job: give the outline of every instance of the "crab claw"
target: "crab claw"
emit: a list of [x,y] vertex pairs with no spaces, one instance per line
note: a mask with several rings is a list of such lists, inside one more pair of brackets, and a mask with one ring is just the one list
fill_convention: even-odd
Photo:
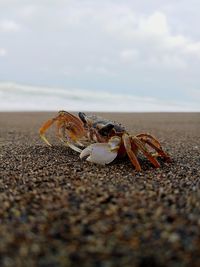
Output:
[[87,159],[86,160],[91,162],[103,165],[108,164],[114,160],[117,156],[120,142],[121,142],[121,139],[117,137],[114,137],[110,139],[108,143],[96,143],[92,144],[87,147],[81,152],[80,157],[81,159],[85,157],[87,157]]

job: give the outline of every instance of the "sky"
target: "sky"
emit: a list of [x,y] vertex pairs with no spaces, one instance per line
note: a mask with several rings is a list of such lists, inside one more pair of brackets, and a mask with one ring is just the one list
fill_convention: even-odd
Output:
[[[158,110],[185,111],[200,111],[200,18],[199,14],[200,6],[200,0],[142,0],[138,1],[100,0],[55,0],[0,0],[0,110],[9,109],[9,103],[14,105],[10,98],[6,93],[11,86],[12,92],[21,96],[22,92],[20,88],[26,88],[26,92],[33,92],[33,88],[40,94],[39,88],[51,88],[57,96],[58,90],[75,91],[81,95],[85,92],[94,93],[97,97],[110,93],[106,97],[116,96],[123,101],[132,100],[139,103],[130,105],[133,111],[141,110],[148,111]],[[19,105],[24,98],[19,97],[17,101]],[[146,103],[150,100],[152,104],[151,109]],[[113,97],[111,110],[115,110]],[[89,102],[87,108],[91,110]],[[7,99],[3,102],[3,97]]]

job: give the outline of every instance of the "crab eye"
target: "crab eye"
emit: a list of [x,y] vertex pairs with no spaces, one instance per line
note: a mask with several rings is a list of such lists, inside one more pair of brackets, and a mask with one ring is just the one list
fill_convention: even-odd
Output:
[[87,123],[86,118],[85,120],[86,114],[82,112],[79,112],[78,115],[80,119],[81,119],[83,123]]
[[107,124],[98,131],[100,135],[101,134],[103,136],[107,136],[114,127],[115,126],[111,123],[109,123]]

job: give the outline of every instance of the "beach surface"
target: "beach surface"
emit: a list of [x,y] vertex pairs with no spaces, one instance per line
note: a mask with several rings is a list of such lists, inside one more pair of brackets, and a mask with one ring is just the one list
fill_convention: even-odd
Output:
[[128,158],[118,159],[106,166],[99,166],[80,159],[77,153],[64,146],[56,139],[54,128],[49,130],[47,136],[53,146],[49,147],[39,138],[38,130],[44,121],[54,116],[54,112],[47,113],[0,113],[0,263],[0,267],[21,266],[58,267],[62,266],[101,267],[142,267],[146,266],[199,267],[200,263],[200,113],[106,113],[101,115],[106,118],[122,123],[130,133],[135,134],[146,132],[156,136],[164,148],[172,157],[173,163],[165,163],[160,159],[161,168],[156,170],[145,157],[140,154],[140,161],[143,171],[137,173]]

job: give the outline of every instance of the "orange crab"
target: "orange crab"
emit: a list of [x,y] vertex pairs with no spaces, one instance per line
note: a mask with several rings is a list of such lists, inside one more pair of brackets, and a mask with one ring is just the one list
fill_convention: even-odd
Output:
[[137,155],[140,150],[156,168],[160,168],[160,163],[158,162],[157,157],[161,157],[167,162],[171,161],[170,157],[162,148],[158,140],[151,135],[146,133],[137,134],[136,136],[131,135],[126,131],[124,127],[119,124],[99,117],[94,115],[86,115],[85,113],[79,112],[78,117],[66,111],[59,111],[57,116],[45,122],[39,131],[42,139],[49,145],[51,145],[44,135],[46,131],[52,124],[56,123],[57,135],[60,140],[72,149],[80,153],[80,159],[87,157],[88,161],[99,164],[108,164],[114,160],[118,156],[122,156],[127,155],[137,171],[141,171],[141,166],[138,160]]

